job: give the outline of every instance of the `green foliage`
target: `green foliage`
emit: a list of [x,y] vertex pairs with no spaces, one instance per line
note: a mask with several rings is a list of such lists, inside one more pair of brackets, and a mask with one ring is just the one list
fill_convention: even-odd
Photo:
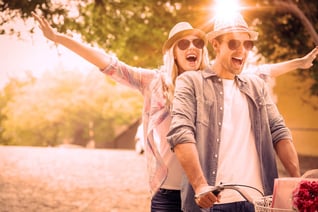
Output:
[[1,144],[17,145],[50,146],[54,146],[66,142],[70,142],[81,145],[85,145],[90,138],[89,133],[89,122],[94,123],[94,139],[97,143],[111,141],[114,139],[116,128],[123,126],[128,126],[132,120],[136,120],[141,116],[142,99],[141,95],[129,88],[113,83],[107,83],[104,75],[95,70],[87,75],[83,75],[75,71],[58,71],[53,74],[49,72],[40,79],[31,82],[19,87],[14,94],[12,99],[8,101],[3,110],[3,114],[6,114],[6,119],[3,121],[4,133],[5,138],[11,142]]
[[[251,23],[253,23],[259,33],[259,39],[256,45],[259,51],[266,59],[268,63],[278,62],[305,55],[315,47],[318,43],[317,41],[315,42],[312,36],[299,17],[299,14],[296,15],[294,11],[287,7],[285,7],[286,3],[299,7],[301,13],[309,20],[316,32],[318,28],[318,5],[316,0],[308,0],[302,1],[292,0],[284,1],[274,0],[266,1],[260,0],[256,1],[248,0],[244,0],[246,4],[251,6],[255,5],[255,7],[250,10],[246,11],[244,15],[251,17]],[[314,82],[311,87],[311,95],[318,95],[318,63],[316,61],[309,72],[299,72],[299,77],[307,77],[312,78]]]
[[14,96],[18,94],[20,91],[20,89],[27,85],[31,83],[35,80],[32,75],[27,75],[27,80],[21,80],[13,78],[10,79],[10,83],[5,86],[2,90],[0,94],[0,144],[4,144],[6,145],[11,143],[12,141],[9,137],[5,136],[5,130],[4,124],[7,120],[8,119],[8,115],[6,112],[6,108],[10,102],[14,101]]
[[[59,4],[53,3],[49,0],[0,0],[0,34],[15,34],[20,37],[20,31],[14,28],[14,26],[10,25],[10,22],[19,19],[26,20],[31,17],[31,11],[41,11],[44,17],[51,19],[57,16],[62,16],[67,14],[69,8],[64,5],[60,3]],[[54,24],[52,25],[55,27],[58,25]],[[30,31],[33,32],[33,28],[31,28]]]
[[[124,0],[98,0],[92,1],[84,0],[70,0],[66,3],[54,3],[50,0],[34,0],[30,1],[18,0],[2,0],[0,4],[0,11],[2,15],[0,22],[0,33],[13,33],[17,29],[7,27],[6,23],[17,18],[27,19],[33,10],[40,13],[49,20],[52,25],[62,32],[74,31],[82,35],[83,40],[102,48],[106,51],[115,53],[121,60],[131,65],[136,66],[156,68],[162,64],[162,57],[161,48],[168,35],[169,31],[174,24],[180,21],[189,21],[195,27],[199,27],[206,31],[210,31],[212,27],[208,20],[213,16],[211,8],[216,1],[200,0],[142,0],[138,1]],[[316,0],[307,0],[303,1],[293,0],[284,1],[280,0],[241,0],[241,5],[247,6],[243,13],[250,24],[254,25],[260,33],[260,39],[256,46],[269,63],[285,60],[303,55],[310,51],[315,45],[312,38],[298,17],[292,11],[277,5],[281,2],[295,4],[308,19],[316,30],[318,26],[318,5]],[[308,74],[315,82],[312,87],[312,94],[317,95],[318,64],[316,64]],[[74,12],[74,7],[78,7],[78,13]]]
[[[89,43],[95,43],[104,49],[114,52],[122,60],[127,63],[134,66],[151,67],[157,67],[162,64],[161,54],[161,46],[166,36],[162,36],[167,33],[171,26],[175,22],[172,14],[168,12],[164,5],[166,1],[150,1],[144,0],[142,1],[102,1],[94,2],[83,7],[79,8],[81,18],[75,19],[79,21],[68,20],[65,25],[70,29],[80,32],[84,39]],[[172,24],[167,24],[167,20],[173,20]],[[165,17],[163,20],[157,17]]]
[[[162,64],[162,45],[167,38],[171,28],[179,21],[188,21],[195,27],[208,31],[212,30],[212,26],[209,22],[212,16],[211,7],[215,2],[210,0],[141,0],[137,1],[127,0],[70,0],[66,3],[57,3],[50,0],[1,0],[0,5],[0,33],[12,34],[18,30],[8,23],[13,20],[20,19],[28,20],[33,10],[42,15],[59,31],[65,33],[76,32],[81,34],[83,40],[94,45],[102,48],[107,52],[115,53],[119,59],[133,66],[156,68]],[[142,103],[140,96],[136,97],[130,89],[126,90],[111,81],[98,81],[93,74],[85,77],[67,73],[59,73],[61,77],[49,75],[44,79],[35,82],[32,78],[24,84],[12,79],[0,100],[1,113],[0,120],[4,127],[0,132],[0,143],[13,142],[19,144],[27,140],[35,145],[56,145],[64,139],[75,140],[81,144],[88,139],[87,127],[90,122],[94,123],[95,141],[109,140],[114,137],[115,127],[127,123],[140,115],[140,110]],[[318,7],[317,0],[241,0],[241,4],[248,7],[242,12],[249,24],[256,28],[260,35],[259,40],[256,44],[258,50],[266,59],[270,63],[289,59],[305,55],[316,45],[311,35],[300,19],[288,9],[275,6],[282,2],[296,5],[304,15],[308,18],[314,29],[318,29]],[[299,77],[311,77],[314,81],[311,90],[311,94],[318,95],[318,65],[316,61],[310,72],[301,72]],[[30,26],[31,33],[35,26]]]

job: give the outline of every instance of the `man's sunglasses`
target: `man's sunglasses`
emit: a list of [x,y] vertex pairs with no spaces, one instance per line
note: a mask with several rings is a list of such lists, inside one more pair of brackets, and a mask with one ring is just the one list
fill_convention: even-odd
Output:
[[241,40],[239,40],[232,39],[228,41],[228,47],[230,50],[234,50],[238,49],[241,45],[242,42],[244,47],[244,48],[249,51],[250,50],[254,47],[254,42],[251,40],[239,41]]
[[184,50],[188,48],[189,47],[191,42],[192,42],[192,43],[196,48],[201,49],[203,48],[205,44],[203,39],[195,39],[191,40],[183,39],[179,41],[178,41],[177,45],[180,50]]

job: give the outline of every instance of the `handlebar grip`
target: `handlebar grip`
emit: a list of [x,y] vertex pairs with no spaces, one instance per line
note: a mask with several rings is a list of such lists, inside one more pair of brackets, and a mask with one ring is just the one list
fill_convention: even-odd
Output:
[[215,196],[218,196],[219,194],[222,190],[223,189],[217,188],[211,191]]
[[195,198],[199,198],[201,196],[206,194],[210,192],[214,194],[216,197],[223,189],[224,191],[224,187],[222,186],[217,186],[213,187],[210,189],[201,193],[195,195]]

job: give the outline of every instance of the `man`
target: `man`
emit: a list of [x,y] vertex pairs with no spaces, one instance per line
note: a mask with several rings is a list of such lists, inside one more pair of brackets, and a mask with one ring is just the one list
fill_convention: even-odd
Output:
[[[257,38],[258,33],[249,29],[246,23],[239,13],[228,20],[215,19],[214,31],[208,34],[208,38],[216,54],[216,58],[211,69],[202,71],[189,71],[179,76],[176,85],[172,113],[172,120],[167,138],[186,174],[182,186],[182,211],[199,211],[204,208],[212,208],[203,211],[254,211],[253,204],[246,201],[235,190],[224,190],[219,197],[210,192],[211,187],[223,183],[233,183],[251,186],[261,191],[266,195],[272,194],[274,181],[278,176],[275,157],[275,151],[290,175],[294,177],[300,177],[299,165],[297,154],[293,145],[291,135],[269,94],[266,85],[260,78],[249,75],[240,75],[249,51],[253,48],[253,43]],[[246,189],[250,195],[255,196],[252,192]]]

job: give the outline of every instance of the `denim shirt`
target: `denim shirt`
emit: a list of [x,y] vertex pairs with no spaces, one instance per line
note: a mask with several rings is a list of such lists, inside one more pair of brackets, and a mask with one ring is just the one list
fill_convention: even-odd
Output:
[[[170,144],[172,149],[178,144],[189,142],[195,143],[199,154],[199,158],[202,169],[209,185],[215,185],[218,167],[218,160],[223,114],[223,103],[224,101],[222,80],[211,70],[203,71],[188,71],[179,76],[177,80],[176,85],[172,111],[172,119],[167,139]],[[271,195],[273,190],[274,179],[278,177],[278,173],[276,165],[274,145],[282,139],[291,139],[291,135],[269,94],[266,85],[263,80],[256,76],[250,75],[244,75],[242,76],[236,76],[235,80],[241,92],[246,95],[251,119],[252,131],[254,134],[258,156],[260,160],[261,176],[265,195]],[[182,183],[182,202],[183,208],[187,211],[201,211],[194,201],[194,191],[185,176]]]

